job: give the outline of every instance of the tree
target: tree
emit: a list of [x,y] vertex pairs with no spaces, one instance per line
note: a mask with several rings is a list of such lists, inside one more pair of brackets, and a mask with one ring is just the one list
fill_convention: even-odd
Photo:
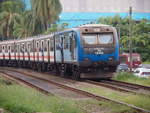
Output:
[[23,3],[21,1],[17,0],[15,2],[15,0],[13,1],[6,1],[1,3],[1,7],[0,18],[0,34],[4,37],[11,38],[9,37],[14,37],[13,34],[13,28],[14,24],[17,20],[18,17],[24,9]]
[[61,5],[59,1],[60,0],[32,0],[32,6],[33,14],[36,20],[40,20],[40,24],[42,25],[42,29],[45,30],[47,30],[51,23],[54,23],[58,18],[58,16],[61,11],[62,10]]
[[13,31],[14,36],[16,36],[18,38],[26,38],[30,36],[32,36],[33,32],[32,19],[32,12],[30,11],[27,11],[23,12],[20,16],[19,14],[19,18],[18,21],[15,22],[14,27],[14,33]]

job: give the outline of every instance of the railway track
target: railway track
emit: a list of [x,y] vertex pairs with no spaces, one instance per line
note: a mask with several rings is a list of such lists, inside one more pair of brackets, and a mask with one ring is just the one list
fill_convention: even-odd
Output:
[[[77,93],[81,95],[83,95],[87,97],[93,98],[97,100],[111,101],[112,102],[118,104],[124,105],[132,108],[141,113],[150,113],[150,111],[146,110],[142,108],[137,107],[131,104],[129,104],[119,101],[115,100],[102,96],[96,95],[92,93],[90,93],[86,91],[81,90],[76,88],[65,85],[52,80],[48,80],[44,78],[38,77],[34,75],[21,72],[9,70],[0,70],[0,72],[10,77],[18,80],[26,84],[28,84],[28,85],[38,89],[43,92],[49,93],[46,88],[43,88],[39,85],[34,85],[31,81],[29,82],[28,80],[29,78],[27,79],[22,79],[22,77],[20,77],[20,75],[24,76],[25,77],[29,77],[31,78],[30,79],[34,80],[35,79],[41,81],[46,82],[50,84],[56,85],[58,87],[71,91],[75,93]],[[19,76],[15,76],[18,75],[19,75]]]
[[111,80],[104,80],[96,81],[86,80],[86,82],[92,84],[108,88],[122,92],[128,92],[130,93],[143,95],[148,96],[150,97],[150,87],[136,84],[124,82],[110,79]]

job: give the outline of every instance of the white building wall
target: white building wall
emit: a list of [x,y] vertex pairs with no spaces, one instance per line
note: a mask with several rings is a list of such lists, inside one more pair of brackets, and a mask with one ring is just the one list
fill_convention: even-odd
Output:
[[63,12],[119,12],[117,13],[124,12],[128,12],[130,6],[132,6],[134,11],[137,12],[150,12],[150,0],[60,0],[61,3],[63,8]]

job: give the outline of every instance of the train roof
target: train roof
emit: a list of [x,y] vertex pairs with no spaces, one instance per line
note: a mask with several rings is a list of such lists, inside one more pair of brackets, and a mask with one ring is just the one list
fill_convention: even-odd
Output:
[[23,39],[17,39],[11,40],[1,41],[0,44],[6,44],[11,43],[18,42],[22,43],[20,42],[26,42],[34,40],[43,39],[45,39],[54,35],[53,32],[52,34],[44,35],[39,35],[31,37],[30,37]]
[[86,24],[84,25],[83,25],[73,28],[66,29],[63,31],[54,32],[46,35],[40,35],[29,37],[24,39],[20,39],[10,40],[0,42],[0,44],[4,44],[18,42],[25,42],[34,40],[45,39],[54,35],[55,34],[60,34],[71,31],[77,31],[79,29],[90,27],[110,27],[111,29],[115,28],[109,25],[101,24]]
[[84,25],[78,26],[78,28],[87,27],[112,27],[112,26],[104,24],[86,24]]

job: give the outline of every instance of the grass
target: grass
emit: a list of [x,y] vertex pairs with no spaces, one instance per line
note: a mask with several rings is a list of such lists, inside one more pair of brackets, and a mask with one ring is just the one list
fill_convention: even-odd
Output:
[[[93,112],[92,110],[94,109],[100,111],[104,111],[107,113],[132,113],[135,111],[134,110],[128,107],[117,104],[111,103],[113,102],[101,101],[97,101],[92,99],[84,100],[70,100],[65,98],[65,99],[58,97],[57,97],[50,95],[47,96],[33,89],[27,88],[23,86],[18,85],[4,78],[1,78],[0,76],[0,108],[3,108],[9,112],[16,113],[26,113],[43,112],[62,113],[85,113],[85,110],[91,110],[91,112]],[[139,99],[139,97],[128,97],[128,95],[122,94],[121,96],[116,93],[112,91],[110,92],[105,90],[101,90],[96,88],[87,88],[88,91],[93,92],[96,94],[104,95],[105,96],[112,97],[115,99],[121,99],[121,97],[125,97],[123,101],[127,101],[132,103],[136,103],[141,104],[138,106],[144,106],[145,109],[146,108],[150,105],[148,98],[145,98]],[[144,99],[144,104],[142,104],[143,100],[141,99]],[[145,107],[145,104],[147,104],[147,106]]]
[[142,63],[144,64],[150,64],[150,61],[146,61],[144,62]]
[[[108,102],[104,101],[100,101],[92,100],[89,100],[85,101],[80,101],[78,105],[80,106],[85,105],[82,107],[86,106],[88,108],[89,107],[88,104],[97,105],[101,106],[99,107],[101,108],[95,108],[98,109],[100,111],[106,111],[103,113],[132,113],[136,112],[132,109],[128,107],[121,105],[110,102],[106,101]],[[96,106],[92,106],[91,109],[95,107]]]
[[0,77],[0,108],[3,108],[8,111],[7,113],[11,112],[14,113],[26,113],[43,112],[62,113],[85,113],[85,109],[86,110],[93,112],[93,110],[104,111],[108,113],[132,113],[133,110],[131,108],[124,106],[116,104],[109,102],[102,101],[98,101],[91,99],[85,100],[87,99],[81,100],[72,100],[64,99],[50,95],[46,96],[43,94],[33,89],[27,88],[23,86],[18,85],[15,83],[7,79],[3,78]]
[[[140,95],[127,94],[119,92],[104,88],[80,88],[83,90],[93,93],[97,95],[104,96],[112,99],[121,101],[127,103],[132,104],[139,107],[149,110],[150,110],[150,97],[145,96],[141,95]],[[128,111],[130,111],[129,108]],[[125,110],[127,109],[126,107]],[[123,108],[122,110],[124,110]]]
[[[95,94],[105,96],[111,98],[115,100],[119,100],[127,103],[132,104],[139,107],[149,110],[150,110],[150,97],[142,95],[127,94],[123,93],[117,91],[102,87],[81,87],[81,89],[86,91],[91,92]],[[118,73],[118,75],[113,79],[117,80],[129,82],[136,83],[138,84],[150,86],[150,79],[142,78],[137,77],[129,73],[123,72],[122,73]]]
[[125,72],[121,72],[117,74],[113,79],[127,82],[134,83],[147,86],[150,86],[150,78],[141,78],[133,75],[133,74]]
[[50,96],[45,96],[45,95],[33,89],[28,88],[21,86],[20,86],[5,79],[0,77],[0,108],[4,108],[4,109],[14,113],[27,113],[40,112],[44,112],[61,113],[82,113],[82,111],[76,107],[75,103],[74,102],[67,99],[64,100],[64,99],[57,97],[49,95]]

